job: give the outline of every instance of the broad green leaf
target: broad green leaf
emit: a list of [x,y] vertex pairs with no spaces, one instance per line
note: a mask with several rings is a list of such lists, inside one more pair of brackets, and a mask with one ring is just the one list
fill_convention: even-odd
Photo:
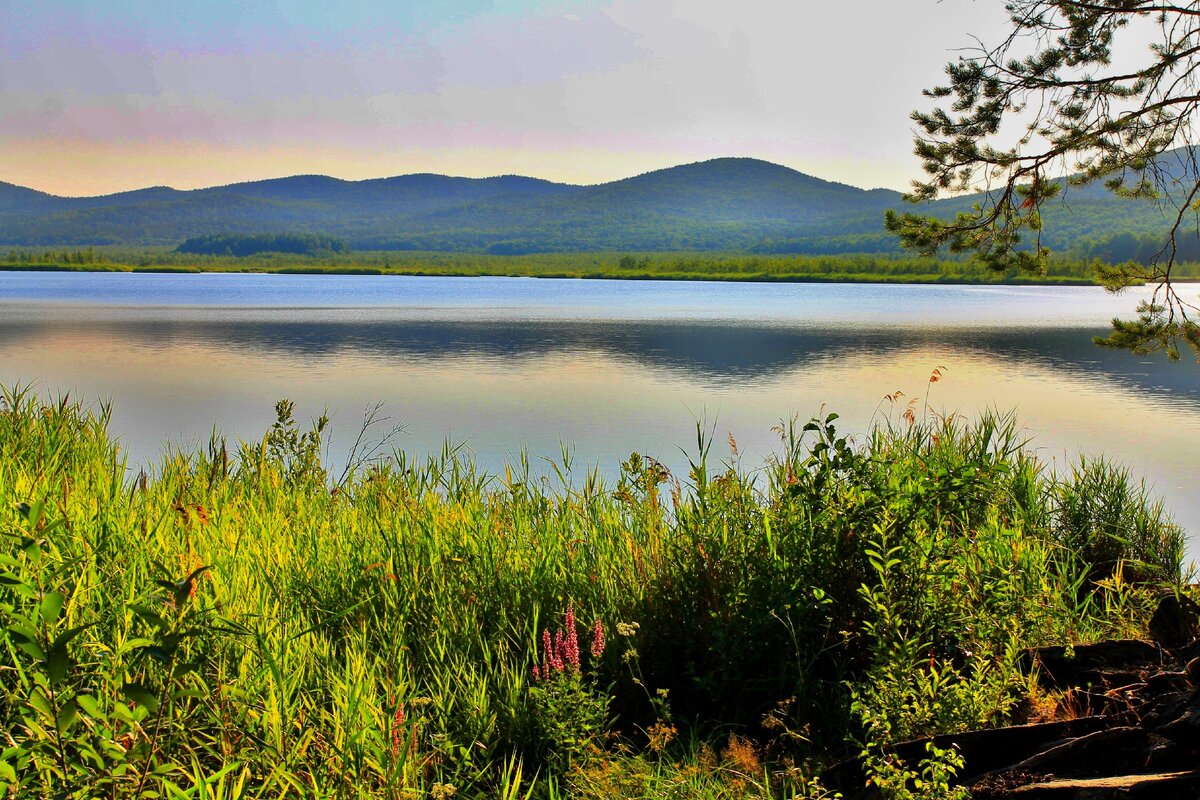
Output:
[[105,761],[101,754],[94,748],[84,742],[79,742],[77,738],[76,743],[77,751],[81,757],[87,761],[96,769],[101,770],[105,768]]
[[53,721],[54,715],[49,701],[43,692],[39,689],[35,689],[29,693],[28,704],[48,721]]
[[155,627],[160,629],[168,626],[162,616],[148,606],[142,604],[130,605],[130,608],[135,614]]
[[192,661],[176,664],[173,670],[173,677],[178,678],[182,677],[199,669],[199,662]]
[[143,685],[138,683],[127,683],[122,686],[122,693],[130,700],[147,709],[150,713],[154,713],[158,707],[158,701],[155,693]]
[[40,612],[42,620],[48,625],[52,624],[58,619],[66,600],[65,594],[61,592],[48,592],[43,598],[40,607]]
[[42,554],[40,541],[26,537],[22,543],[22,549],[29,561],[35,565],[40,563]]
[[79,695],[76,699],[80,707],[88,716],[103,720],[106,718],[95,698],[90,695]]
[[20,635],[10,628],[10,633],[14,642],[18,648],[38,661],[45,661],[45,653],[37,642]]
[[152,645],[140,648],[140,653],[148,656],[161,663],[166,663],[173,657],[173,649],[169,650],[163,648],[157,645]]
[[61,633],[54,641],[51,647],[54,648],[63,647],[84,630],[98,623],[90,623],[84,625],[75,627]]
[[62,734],[67,734],[78,720],[78,705],[75,700],[68,700],[60,708],[57,718],[57,725],[58,731]]
[[155,645],[155,640],[143,637],[136,637],[126,641],[117,649],[117,653],[122,655],[151,646]]
[[70,669],[70,662],[65,645],[51,648],[45,656],[47,678],[51,686],[55,686],[62,682],[68,674]]
[[17,510],[30,527],[36,526],[41,517],[44,505],[43,501],[35,501],[33,502],[20,502],[17,506]]

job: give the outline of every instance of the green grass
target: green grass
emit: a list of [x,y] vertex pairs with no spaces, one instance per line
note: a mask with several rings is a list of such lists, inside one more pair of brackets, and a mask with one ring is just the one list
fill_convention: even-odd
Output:
[[[172,454],[141,472],[131,468],[107,429],[108,411],[9,388],[0,403],[0,784],[19,797],[447,797],[474,798],[823,796],[814,775],[829,760],[906,737],[1019,720],[1031,686],[1015,666],[1020,647],[1140,633],[1154,585],[1179,583],[1183,534],[1125,472],[1099,461],[1056,480],[1027,449],[1012,418],[987,415],[973,422],[898,414],[855,442],[836,431],[836,418],[781,426],[778,455],[752,472],[742,467],[733,441],[722,456],[699,434],[688,475],[671,475],[654,460],[632,455],[612,484],[558,462],[553,480],[537,479],[525,461],[488,476],[454,450],[358,465],[340,482],[320,464],[321,430],[298,428],[286,402],[264,439],[231,447],[217,437],[201,452]],[[578,639],[580,669],[556,669],[542,632]],[[597,626],[608,641],[592,652]]]
[[[744,281],[1095,285],[1094,264],[1062,258],[1051,261],[1046,276],[996,274],[973,262],[871,254],[813,255],[771,255],[692,253],[559,253],[506,256],[481,254],[390,251],[365,251],[317,256],[270,254],[243,257],[199,255],[175,252],[165,248],[101,248],[78,251],[15,252],[0,256],[0,270],[183,272],[255,272],[297,274],[342,274],[456,276],[503,276],[556,278]],[[1196,265],[1180,264],[1174,272],[1182,277],[1197,274]]]

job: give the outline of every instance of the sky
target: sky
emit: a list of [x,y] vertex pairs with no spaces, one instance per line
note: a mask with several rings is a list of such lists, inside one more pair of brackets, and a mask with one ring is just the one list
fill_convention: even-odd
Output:
[[912,151],[911,110],[928,106],[920,91],[939,82],[946,62],[978,38],[994,41],[1006,28],[1002,0],[860,0],[854,3],[769,0],[216,0],[99,2],[82,0],[3,0],[0,4],[0,180],[63,195],[93,195],[156,185],[190,188],[312,172],[353,180],[426,171],[467,176],[521,174],[574,183],[599,183],[673,165],[724,156],[753,156],[854,186],[904,189],[920,170]]

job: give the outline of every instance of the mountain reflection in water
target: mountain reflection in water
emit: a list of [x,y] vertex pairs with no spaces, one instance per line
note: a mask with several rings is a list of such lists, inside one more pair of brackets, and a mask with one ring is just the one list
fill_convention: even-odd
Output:
[[[756,468],[779,444],[771,428],[783,419],[837,410],[844,432],[861,432],[883,415],[897,420],[908,397],[925,398],[939,411],[973,416],[987,408],[1014,412],[1049,465],[1057,469],[1083,453],[1108,455],[1148,478],[1186,529],[1200,531],[1200,500],[1190,486],[1200,440],[1200,382],[1196,365],[1101,348],[1090,341],[1103,328],[913,324],[887,327],[690,319],[445,319],[379,309],[96,307],[17,303],[0,312],[0,383],[37,381],[42,390],[113,401],[113,426],[134,462],[153,461],[170,441],[185,448],[206,440],[214,424],[229,437],[256,438],[271,424],[276,399],[295,399],[301,416],[335,413],[329,459],[339,462],[358,430],[364,408],[382,400],[406,429],[395,445],[415,455],[436,452],[446,440],[465,443],[485,470],[498,470],[527,450],[536,466],[568,446],[578,466],[596,466],[609,477],[632,450],[656,456],[679,474],[687,474],[684,450],[695,451],[697,420],[715,437],[714,462],[729,458],[726,436],[736,437],[744,468]],[[908,394],[895,409],[881,399],[898,388]],[[926,381],[935,366],[945,366],[945,378],[933,387]]]
[[1105,329],[1048,329],[1038,330],[939,328],[889,330],[808,329],[723,323],[581,322],[548,321],[508,322],[454,322],[438,320],[355,321],[296,321],[261,319],[138,320],[70,322],[0,321],[0,346],[16,346],[40,335],[66,338],[101,336],[138,349],[201,344],[252,355],[269,353],[284,358],[322,359],[336,356],[366,359],[442,362],[451,370],[455,361],[484,359],[504,363],[543,358],[560,353],[591,353],[632,361],[650,370],[669,370],[704,387],[768,383],[784,373],[827,360],[886,355],[924,348],[951,348],[962,353],[1009,363],[1064,371],[1081,377],[1106,379],[1127,387],[1200,401],[1200,380],[1191,364],[1173,364],[1159,356],[1138,357],[1094,345],[1092,337],[1106,334]]

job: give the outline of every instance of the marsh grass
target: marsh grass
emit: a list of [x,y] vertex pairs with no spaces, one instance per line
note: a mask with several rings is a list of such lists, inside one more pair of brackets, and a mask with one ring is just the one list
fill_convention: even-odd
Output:
[[[1033,457],[1012,417],[885,419],[857,442],[838,432],[836,416],[782,425],[777,455],[753,474],[737,467],[736,448],[720,466],[701,430],[689,475],[672,475],[656,461],[634,454],[611,486],[593,472],[583,482],[538,480],[524,463],[492,477],[450,447],[420,459],[404,455],[359,466],[335,481],[321,464],[321,425],[302,430],[281,403],[278,423],[259,441],[232,446],[216,437],[200,452],[172,454],[136,475],[107,429],[109,411],[14,388],[0,398],[0,782],[20,797],[826,797],[814,774],[829,759],[915,735],[998,723],[1017,716],[1030,688],[1014,663],[1021,647],[1140,633],[1156,585],[1178,583],[1182,533],[1126,472],[1090,461],[1058,480]],[[584,642],[575,670],[546,679],[545,663],[560,634]],[[953,775],[945,760],[930,763],[931,776]],[[608,644],[589,648],[598,626]]]
[[[648,280],[713,280],[743,282],[853,282],[921,284],[1000,284],[1097,285],[1093,262],[1066,258],[1053,258],[1045,275],[1033,276],[993,272],[982,265],[964,260],[921,258],[903,254],[845,253],[822,255],[787,255],[698,252],[653,252],[632,254],[611,252],[573,252],[502,255],[462,252],[362,251],[314,256],[270,252],[242,257],[179,253],[167,248],[139,248],[103,247],[93,250],[0,253],[0,270],[176,272],[257,272],[286,274],[369,275],[402,275],[456,277],[500,276],[519,277]],[[1180,277],[1197,275],[1196,264],[1180,264]]]

